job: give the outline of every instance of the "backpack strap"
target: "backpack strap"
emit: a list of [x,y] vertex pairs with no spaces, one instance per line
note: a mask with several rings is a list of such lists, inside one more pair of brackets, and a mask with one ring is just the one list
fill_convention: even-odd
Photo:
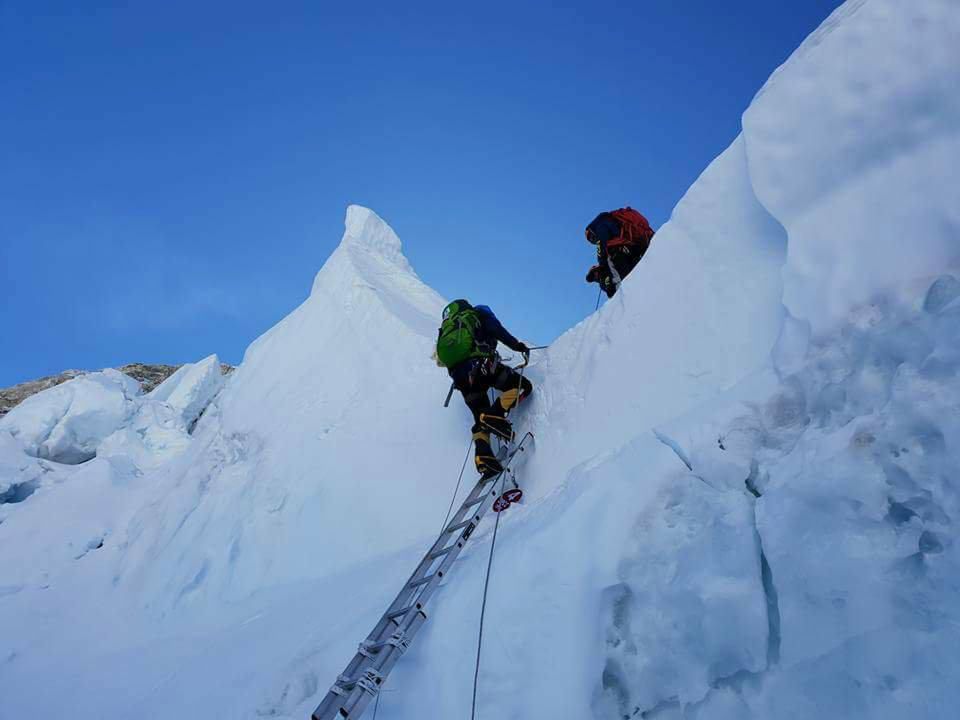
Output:
[[622,282],[622,278],[621,278],[612,261],[609,252],[606,259],[607,266],[611,274],[615,287],[619,288]]

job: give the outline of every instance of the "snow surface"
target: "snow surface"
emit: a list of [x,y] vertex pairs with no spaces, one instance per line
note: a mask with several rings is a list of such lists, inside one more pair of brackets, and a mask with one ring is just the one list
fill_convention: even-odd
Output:
[[149,393],[149,398],[154,401],[163,403],[176,412],[180,421],[188,428],[193,425],[210,402],[220,391],[224,383],[224,378],[219,360],[216,355],[211,355],[196,363],[183,365],[162,383]]
[[848,1],[811,35],[762,89],[742,119],[751,180],[758,199],[789,232],[789,251],[784,273],[784,304],[794,317],[808,320],[816,334],[842,321],[851,303],[869,301],[875,292],[956,266],[960,259],[960,188],[955,161],[960,154],[960,69],[957,52],[960,23],[956,0],[926,0],[906,3],[895,0]]
[[135,380],[115,370],[109,369],[100,372],[84,375],[29,397],[0,420],[0,432],[6,431],[23,444],[28,454],[68,464],[79,464],[93,457],[99,444],[133,414],[140,385]]
[[[960,700],[960,559],[955,521],[960,515],[960,259],[957,255],[958,9],[956,2],[869,0],[845,4],[773,75],[744,116],[744,131],[693,185],[617,297],[539,354],[528,372],[537,389],[515,418],[538,437],[517,473],[526,499],[502,516],[492,574],[478,699],[481,718],[949,718]],[[342,242],[318,274],[305,302],[250,346],[242,364],[221,387],[210,358],[131,406],[96,446],[96,458],[75,467],[44,460],[37,439],[69,414],[54,400],[0,435],[0,546],[6,550],[0,572],[0,718],[71,716],[77,718],[308,717],[441,527],[468,443],[469,414],[458,400],[442,409],[448,379],[429,359],[443,300],[415,275],[393,231],[372,210],[351,206]],[[378,719],[464,718],[469,711],[478,616],[493,522],[486,520],[428,611],[430,620],[385,684]],[[515,308],[495,308],[508,327]]]

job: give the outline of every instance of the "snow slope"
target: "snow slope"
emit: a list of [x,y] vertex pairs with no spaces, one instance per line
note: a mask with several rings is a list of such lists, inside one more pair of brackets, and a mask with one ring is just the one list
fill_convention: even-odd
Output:
[[[537,390],[516,418],[537,435],[536,449],[517,471],[527,499],[503,515],[488,600],[478,715],[485,718],[892,718],[949,716],[958,701],[960,601],[957,546],[960,392],[960,259],[957,255],[958,9],[956,2],[871,0],[845,3],[772,77],[744,116],[744,131],[692,186],[616,299],[555,342],[528,370]],[[320,271],[305,302],[249,348],[242,365],[223,385],[199,368],[189,388],[161,387],[98,446],[96,459],[68,468],[0,431],[0,495],[22,487],[0,506],[0,548],[17,548],[0,567],[0,717],[54,717],[68,708],[73,718],[307,717],[438,531],[467,448],[469,415],[458,401],[441,408],[448,380],[429,358],[443,300],[417,277],[392,230],[371,211],[352,205],[342,242]],[[379,718],[464,717],[469,711],[479,606],[492,527],[486,521],[436,599],[428,624],[386,683]],[[508,326],[516,308],[495,308]],[[53,401],[38,414],[62,417]]]

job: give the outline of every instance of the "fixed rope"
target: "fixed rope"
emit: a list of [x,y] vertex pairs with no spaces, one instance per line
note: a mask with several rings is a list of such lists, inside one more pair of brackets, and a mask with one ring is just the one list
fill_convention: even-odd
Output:
[[468,461],[473,444],[473,440],[471,439],[468,445],[467,449],[461,468],[455,489],[444,521],[441,527],[441,534],[446,527],[462,482],[463,475]]
[[[481,659],[482,643],[486,605],[495,547],[501,514],[497,511],[486,571],[482,599],[474,677],[471,710],[471,720],[476,720],[476,706],[479,674]],[[527,364],[525,361],[520,367],[518,386],[518,401],[522,397],[523,379]],[[507,472],[514,472],[510,470],[502,473],[499,482],[501,495],[504,488]],[[509,415],[510,410],[506,411],[505,416]]]
[[[476,706],[479,672],[480,668],[483,632],[485,613],[492,563],[501,513],[497,512],[487,565],[482,600],[478,640],[473,689],[471,712],[471,720],[475,720],[476,714]],[[504,477],[500,477],[500,488],[502,491],[504,484]]]

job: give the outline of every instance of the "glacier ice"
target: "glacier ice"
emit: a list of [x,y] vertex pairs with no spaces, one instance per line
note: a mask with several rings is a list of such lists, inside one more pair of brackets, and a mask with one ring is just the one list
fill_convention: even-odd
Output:
[[177,371],[149,393],[150,400],[164,403],[179,415],[179,419],[187,428],[192,427],[200,415],[222,388],[224,380],[219,359],[216,355],[211,355],[196,363],[183,365]]
[[137,382],[116,370],[108,370],[84,375],[29,397],[0,420],[0,431],[7,431],[21,443],[29,454],[67,464],[79,464],[93,457],[99,444],[129,418],[134,410],[139,389]]
[[[771,78],[744,115],[743,132],[690,188],[619,295],[540,354],[528,371],[537,389],[516,415],[518,425],[536,432],[536,448],[520,471],[526,499],[502,517],[490,586],[479,700],[483,718],[937,718],[950,716],[958,701],[958,518],[960,325],[957,195],[958,9],[948,0],[846,2]],[[148,396],[119,404],[111,393],[92,421],[60,435],[89,438],[97,456],[77,467],[58,464],[40,447],[68,413],[64,398],[0,426],[0,491],[20,500],[0,504],[0,661],[5,711],[16,717],[50,717],[68,707],[76,718],[307,717],[438,530],[468,444],[469,415],[459,402],[442,409],[447,377],[429,360],[443,299],[416,276],[395,233],[371,210],[351,205],[340,245],[318,272],[307,300],[250,346],[239,369],[224,383],[208,358]],[[492,528],[483,524],[438,595],[423,632],[390,677],[381,696],[378,718],[460,717],[471,694],[478,613]],[[495,308],[508,325],[513,308]]]

